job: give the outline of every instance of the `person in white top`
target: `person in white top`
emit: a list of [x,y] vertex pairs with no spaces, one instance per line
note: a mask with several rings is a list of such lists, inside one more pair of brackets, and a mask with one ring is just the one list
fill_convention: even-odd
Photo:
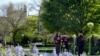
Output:
[[18,44],[15,48],[15,55],[18,56],[22,56],[23,51],[23,47]]
[[34,56],[35,54],[35,56],[39,55],[39,51],[35,44],[32,44],[31,47],[31,52],[32,56]]
[[7,45],[6,54],[6,56],[12,56],[12,50],[10,46],[11,45]]
[[37,53],[38,55],[39,52],[37,47],[36,46],[35,44],[32,49],[32,53]]

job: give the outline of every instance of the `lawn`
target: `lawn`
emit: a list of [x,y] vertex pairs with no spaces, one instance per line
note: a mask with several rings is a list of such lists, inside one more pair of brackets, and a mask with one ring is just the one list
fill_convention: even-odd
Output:
[[39,50],[53,50],[55,48],[53,47],[38,47]]

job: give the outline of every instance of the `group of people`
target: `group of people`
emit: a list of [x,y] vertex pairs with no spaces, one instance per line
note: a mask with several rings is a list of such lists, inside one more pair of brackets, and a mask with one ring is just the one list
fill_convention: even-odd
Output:
[[[59,54],[63,52],[64,53],[68,53],[69,51],[69,36],[65,33],[62,34],[60,32],[56,33],[56,35],[54,37],[55,48],[55,52],[57,55],[58,56],[59,56]],[[76,44],[78,51],[78,56],[81,56],[82,52],[83,54],[84,48],[84,40],[85,42],[83,34],[81,31],[77,36],[76,39]],[[15,55],[18,56],[27,56],[24,51],[23,47],[22,46],[18,44],[19,45],[15,46],[14,51]],[[30,52],[34,54],[34,53],[39,54],[39,51],[35,44],[34,44],[30,46]],[[8,44],[6,51],[6,56],[12,56],[12,49]]]
[[[57,33],[56,34],[54,37],[55,49],[57,56],[59,56],[60,52],[69,52],[69,37],[66,33],[62,34],[59,32]],[[76,44],[78,51],[78,56],[79,56],[83,53],[84,49],[84,39],[83,34],[84,33],[80,32],[77,37],[76,40]]]
[[[12,47],[9,45],[7,45],[5,56],[14,56],[12,55],[17,56],[27,56],[27,54],[21,45],[17,44],[17,46],[13,47]],[[32,44],[29,51],[32,56],[35,56],[32,54],[37,54],[38,56],[39,51],[35,44],[33,46]]]

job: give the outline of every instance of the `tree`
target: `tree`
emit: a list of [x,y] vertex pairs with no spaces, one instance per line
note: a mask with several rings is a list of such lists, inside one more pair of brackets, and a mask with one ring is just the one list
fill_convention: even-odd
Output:
[[4,16],[4,20],[8,23],[6,25],[10,26],[7,28],[9,28],[8,31],[10,31],[12,34],[12,39],[15,45],[15,39],[16,33],[20,30],[22,30],[22,28],[18,27],[25,21],[26,15],[27,17],[26,10],[26,5],[24,4],[17,4],[15,5],[11,3],[7,6],[3,6],[5,7],[1,9],[3,10],[1,11],[5,12]]
[[[38,33],[41,33],[41,30],[42,26],[40,20],[40,16],[41,6],[42,0],[33,0],[33,2],[28,5],[30,6],[29,10],[34,10],[38,12],[38,26],[37,24],[38,28]],[[36,2],[39,1],[38,3]],[[42,30],[43,30],[43,29],[42,28]]]
[[[37,25],[38,21],[38,17],[37,16],[33,16],[32,15],[28,16],[26,20],[20,27],[21,29],[23,26],[24,29],[18,32],[17,33],[17,37],[20,36],[18,37],[22,37],[22,34],[28,37],[30,40],[31,42],[33,39],[37,40],[34,38],[38,37],[38,33],[37,35],[38,31],[38,25],[37,27],[38,23]],[[19,43],[21,40],[20,38],[20,40]]]
[[[38,28],[37,25],[38,21],[37,17],[38,18],[37,16],[28,16],[26,23],[23,25],[27,27],[26,28],[26,30],[24,30],[24,34],[28,36],[29,37],[31,38],[29,39],[35,38],[33,37],[37,34],[38,30],[37,32]],[[27,25],[28,26],[26,26],[26,25]]]
[[9,30],[9,26],[7,22],[6,22],[4,18],[6,17],[0,17],[0,34],[3,38],[3,41],[5,41],[5,36],[10,33]]
[[[71,33],[78,33],[80,31],[84,31],[82,32],[86,33],[88,32],[87,23],[91,21],[92,22],[93,22],[95,26],[98,26],[95,24],[100,24],[99,21],[99,19],[97,19],[97,15],[96,17],[94,14],[95,18],[93,17],[92,17],[95,12],[99,12],[97,11],[94,11],[95,6],[97,6],[97,2],[96,4],[94,0],[89,1],[91,0],[62,0],[64,1],[60,0],[50,0],[48,1],[43,1],[42,6],[41,17],[40,17],[44,27],[51,32],[61,31],[66,32],[64,31]],[[96,9],[99,9],[99,7],[96,7]],[[94,27],[95,30],[97,28],[95,27]],[[97,14],[99,17],[99,13]],[[96,20],[96,22],[93,21]],[[98,5],[100,5],[99,3]]]

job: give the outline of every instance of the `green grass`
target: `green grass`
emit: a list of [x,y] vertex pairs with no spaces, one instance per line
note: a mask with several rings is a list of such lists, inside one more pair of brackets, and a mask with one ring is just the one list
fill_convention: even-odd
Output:
[[53,47],[38,47],[40,51],[41,50],[53,50],[55,48]]

